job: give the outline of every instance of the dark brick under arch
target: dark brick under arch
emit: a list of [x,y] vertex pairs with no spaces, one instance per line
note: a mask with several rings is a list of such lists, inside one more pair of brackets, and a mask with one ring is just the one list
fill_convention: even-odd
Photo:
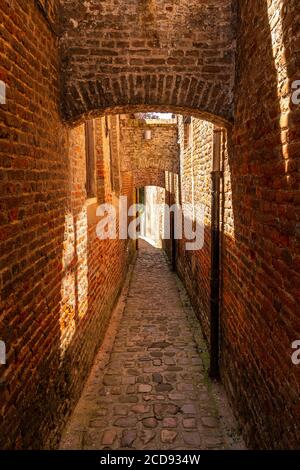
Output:
[[[119,114],[120,109],[123,113],[129,112],[133,109],[142,110],[160,111],[173,112],[191,114],[210,120],[214,119],[221,123],[232,122],[231,105],[228,99],[228,90],[221,84],[212,84],[192,79],[184,79],[180,78],[177,83],[177,77],[167,76],[154,77],[153,82],[149,76],[131,76],[127,77],[104,79],[105,85],[101,79],[82,83],[68,85],[66,93],[64,88],[62,103],[62,114],[64,119],[70,122],[79,121],[83,115],[88,116],[103,114]],[[128,79],[134,83],[131,90],[123,88],[121,83],[126,83]],[[159,83],[158,87],[151,88],[151,83]],[[170,77],[170,85],[168,92],[166,85]],[[137,83],[140,83],[138,88]]]
[[95,108],[75,116],[70,120],[67,123],[69,127],[73,127],[85,121],[85,120],[98,118],[104,116],[128,114],[149,113],[170,113],[178,115],[185,115],[208,121],[228,129],[232,129],[233,125],[233,122],[225,119],[211,112],[205,112],[199,109],[187,105],[185,106],[166,105],[158,103],[156,104],[145,104],[133,105],[129,104],[125,105],[118,105],[105,108]]
[[118,106],[143,105],[193,108],[209,115],[213,114],[226,121],[231,121],[233,113],[233,100],[235,45],[235,9],[233,0],[219,0],[200,2],[196,0],[170,1],[146,1],[135,0],[130,2],[92,1],[79,3],[73,0],[62,1],[61,23],[62,109],[63,117],[69,121],[78,120],[79,116],[97,109],[103,112]]

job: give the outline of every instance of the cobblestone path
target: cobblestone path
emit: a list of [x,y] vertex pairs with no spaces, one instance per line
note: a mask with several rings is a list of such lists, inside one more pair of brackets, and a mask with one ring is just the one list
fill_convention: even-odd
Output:
[[112,320],[104,345],[98,355],[81,398],[66,428],[60,447],[62,449],[177,449],[218,449],[241,448],[240,440],[233,430],[235,425],[227,421],[217,408],[222,406],[208,381],[202,357],[199,353],[194,330],[199,328],[197,321],[193,325],[188,318],[193,309],[187,308],[182,298],[177,277],[170,269],[162,252],[141,241],[139,254],[134,268],[128,290],[119,303],[119,319]]

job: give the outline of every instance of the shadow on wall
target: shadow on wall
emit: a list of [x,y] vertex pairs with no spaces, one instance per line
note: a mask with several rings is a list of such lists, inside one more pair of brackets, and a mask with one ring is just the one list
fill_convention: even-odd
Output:
[[210,259],[211,237],[211,227],[205,224],[204,229],[204,245],[201,250],[193,251],[186,251],[185,247],[186,239],[177,242],[176,246],[177,258],[176,263],[178,272],[184,284],[191,299],[194,308],[201,325],[206,342],[209,344],[210,334],[210,290],[211,266]]
[[[7,365],[1,367],[1,382],[0,397],[2,417],[1,421],[0,444],[1,449],[38,448],[43,444],[43,436],[49,435],[49,430],[56,426],[55,419],[58,413],[57,406],[57,397],[64,396],[63,391],[65,380],[65,373],[60,366],[59,306],[61,301],[61,290],[62,254],[64,238],[63,217],[67,196],[64,178],[69,169],[68,164],[60,167],[61,163],[57,158],[55,165],[61,175],[58,181],[51,180],[51,190],[55,189],[57,182],[60,186],[59,197],[55,203],[42,191],[34,195],[30,205],[23,207],[18,200],[16,211],[23,212],[22,227],[16,222],[13,227],[15,239],[12,241],[7,235],[7,246],[11,245],[6,266],[14,272],[14,276],[1,291],[1,299],[3,307],[1,314],[1,335],[5,340],[7,347]],[[60,144],[63,139],[62,134],[57,130],[57,138],[48,143],[48,151],[53,155],[65,155],[65,149]],[[37,144],[41,155],[43,151],[40,140]]]
[[[65,147],[56,150],[63,163],[55,161],[56,168],[63,173],[59,182],[59,195],[40,191],[34,198],[46,209],[42,216],[36,214],[37,206],[31,211],[32,221],[27,233],[17,232],[16,245],[25,238],[28,250],[36,265],[15,274],[13,281],[7,283],[0,295],[4,304],[1,321],[1,334],[7,346],[7,365],[1,367],[1,411],[3,418],[1,422],[0,445],[1,449],[36,449],[56,447],[60,432],[69,414],[79,397],[95,353],[103,338],[113,305],[120,289],[133,248],[124,241],[101,241],[96,238],[96,223],[88,219],[85,186],[85,159],[84,126],[70,130],[69,149],[69,158]],[[23,268],[22,253],[18,253],[19,269]],[[7,264],[16,263],[12,253]],[[54,175],[51,188],[57,188]],[[52,146],[58,145],[61,135]],[[41,237],[37,243],[35,233]]]
[[[134,244],[125,240],[99,240],[96,234],[97,219],[88,215],[96,211],[97,201],[90,206],[86,203],[85,182],[85,147],[82,137],[84,133],[84,125],[70,131],[78,151],[71,142],[70,149],[70,156],[73,166],[71,171],[73,184],[71,199],[71,213],[66,218],[74,222],[65,224],[64,253],[67,268],[63,271],[62,284],[62,300],[60,314],[60,352],[66,384],[66,394],[64,398],[64,414],[66,419],[80,395],[84,383],[97,350],[103,339],[109,321],[112,308],[117,298],[127,271],[128,264],[133,254]],[[132,188],[128,188],[129,192],[128,197],[132,203]],[[58,437],[57,428],[54,437]],[[106,195],[110,200],[112,195]],[[77,144],[79,138],[79,147]]]
[[299,143],[300,137],[299,112],[290,102],[291,81],[300,77],[299,56],[299,31],[296,26],[299,22],[299,7],[296,1],[283,2],[275,0],[267,2],[249,0],[240,3],[240,15],[238,49],[236,95],[236,112],[232,146],[233,151],[228,152],[232,187],[232,201],[234,225],[234,240],[224,236],[223,277],[222,349],[222,377],[243,427],[248,444],[255,448],[281,449],[286,448],[298,448],[300,440],[299,411],[300,370],[291,363],[291,342],[300,338],[299,303],[299,237],[296,232],[296,225],[299,220],[299,198],[296,193],[299,186]]

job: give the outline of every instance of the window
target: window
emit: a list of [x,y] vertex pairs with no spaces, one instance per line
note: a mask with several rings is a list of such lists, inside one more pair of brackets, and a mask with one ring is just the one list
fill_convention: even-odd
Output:
[[114,191],[114,183],[113,164],[113,153],[112,146],[110,129],[108,116],[105,116],[105,134],[107,139],[109,139],[108,143],[109,147],[109,159],[110,177],[111,191]]
[[120,190],[120,162],[119,153],[120,131],[120,125],[118,116],[113,116],[108,119],[106,115],[105,126],[105,130],[107,139],[108,137],[109,149],[110,175],[111,187],[111,191],[118,194]]
[[95,163],[95,142],[94,121],[90,120],[85,122],[85,131],[86,153],[86,184],[87,198],[92,198],[96,197],[96,186]]
[[186,117],[184,117],[184,148],[185,148],[189,147],[192,143],[193,134],[192,133],[192,120],[190,116]]

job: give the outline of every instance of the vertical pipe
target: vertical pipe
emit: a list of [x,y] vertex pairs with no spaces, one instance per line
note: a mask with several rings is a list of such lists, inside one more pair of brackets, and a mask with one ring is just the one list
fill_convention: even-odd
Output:
[[[140,189],[136,188],[135,193],[135,202],[137,206],[139,203],[139,190]],[[139,241],[137,236],[136,241],[136,251],[140,250],[139,249]]]
[[219,379],[219,344],[220,314],[219,310],[220,294],[220,189],[221,173],[220,169],[221,149],[221,129],[214,129],[213,148],[213,162],[211,175],[212,185],[211,218],[211,271],[210,314],[210,377],[213,379]]
[[[171,219],[170,223],[171,231],[170,229],[171,235],[171,248],[172,266],[172,270],[175,271],[176,271],[176,250],[175,231],[175,216],[173,210],[170,214]],[[170,205],[171,207],[171,202]]]
[[176,248],[175,231],[175,219],[173,211],[172,214],[172,269],[175,273],[177,269],[176,262]]

